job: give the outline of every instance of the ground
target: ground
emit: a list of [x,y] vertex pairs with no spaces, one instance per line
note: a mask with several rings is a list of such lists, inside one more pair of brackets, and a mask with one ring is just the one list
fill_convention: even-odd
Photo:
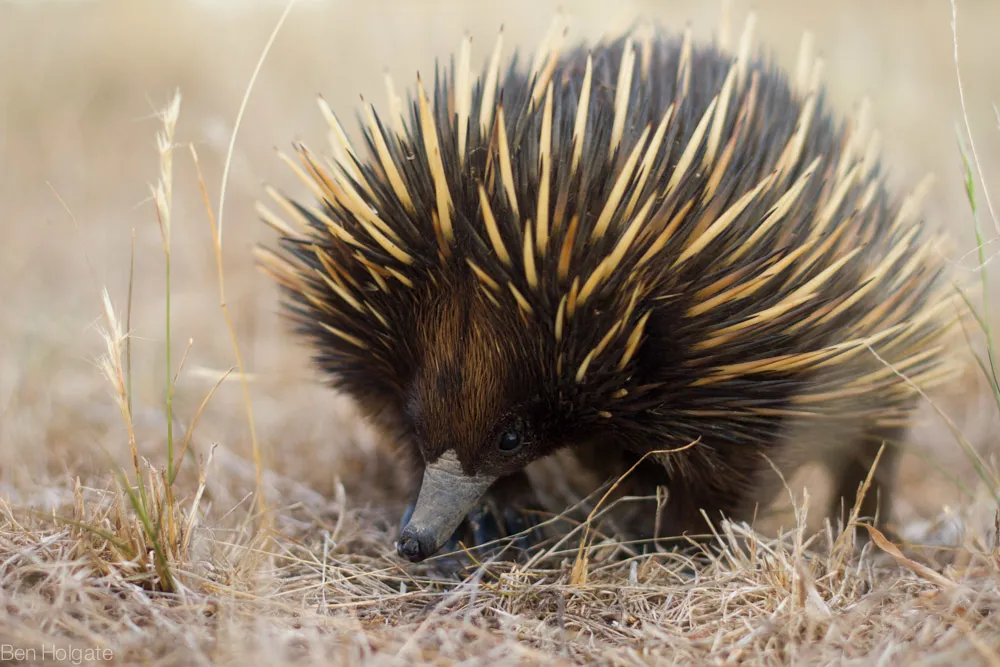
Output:
[[[537,44],[558,5],[554,2],[297,3],[277,35],[247,100],[220,204],[229,141],[255,66],[285,6],[277,2],[121,2],[8,2],[0,9],[0,664],[156,664],[495,663],[1000,664],[1000,557],[995,543],[997,402],[975,369],[928,405],[913,431],[899,495],[903,553],[879,536],[864,549],[818,521],[820,486],[792,486],[794,511],[764,527],[731,526],[718,539],[722,555],[693,566],[677,555],[627,556],[613,539],[576,529],[529,564],[474,567],[466,578],[443,578],[433,565],[410,566],[395,558],[392,541],[411,480],[394,465],[391,449],[315,376],[304,351],[277,314],[275,289],[252,265],[251,246],[272,236],[252,209],[266,182],[304,194],[274,152],[298,140],[325,150],[325,126],[314,99],[321,93],[352,130],[359,95],[382,105],[384,70],[402,86],[454,50],[465,30],[473,35],[474,59],[485,60],[501,23],[509,47]],[[987,186],[1000,175],[1000,132],[993,103],[1000,88],[994,45],[999,6],[959,2],[957,29],[965,111],[957,77],[949,2],[732,2],[735,26],[755,9],[759,36],[791,67],[803,30],[813,31],[834,106],[846,112],[868,95],[894,186],[905,189],[931,171],[938,179],[924,210],[952,231],[957,272],[976,278],[976,242],[956,132],[968,149],[967,120]],[[708,37],[719,23],[717,3],[635,1],[563,3],[574,38],[594,37],[644,16]],[[156,139],[177,90],[179,111],[167,170]],[[164,230],[169,230],[171,371],[167,374]],[[976,201],[987,241],[998,236],[978,177]],[[167,437],[167,382],[184,360],[172,392],[173,430]],[[165,484],[171,437],[174,462],[187,453],[172,484]],[[237,367],[227,314],[241,353],[245,386]],[[191,148],[197,152],[209,207],[203,198]],[[144,498],[130,498],[139,465]],[[224,240],[217,255],[209,208]],[[221,262],[226,309],[221,308],[217,262]],[[254,444],[264,473],[257,479]]]

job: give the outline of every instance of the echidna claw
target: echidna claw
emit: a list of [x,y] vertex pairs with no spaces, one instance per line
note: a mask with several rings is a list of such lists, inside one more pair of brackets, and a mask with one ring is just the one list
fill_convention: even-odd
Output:
[[504,521],[509,535],[516,535],[514,542],[514,546],[519,549],[526,551],[540,542],[541,536],[539,531],[524,513],[510,508],[505,508],[503,514]]
[[490,511],[489,507],[484,505],[470,512],[466,520],[471,530],[472,538],[472,547],[479,547],[499,539],[502,535],[496,520],[494,513]]

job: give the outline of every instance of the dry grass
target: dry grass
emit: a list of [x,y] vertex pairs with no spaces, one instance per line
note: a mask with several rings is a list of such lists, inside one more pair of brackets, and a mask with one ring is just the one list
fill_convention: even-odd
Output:
[[[237,109],[283,6],[263,2],[253,11],[151,3],[85,3],[56,8],[0,6],[0,396],[0,662],[121,664],[498,663],[1000,664],[1000,548],[997,544],[995,405],[989,383],[972,371],[963,386],[936,399],[972,448],[965,452],[932,408],[913,435],[900,500],[901,531],[910,542],[901,552],[878,533],[863,549],[848,531],[816,523],[808,508],[823,506],[821,486],[792,484],[785,510],[755,528],[729,524],[697,563],[672,552],[645,556],[569,516],[552,520],[558,536],[542,545],[527,566],[489,560],[451,577],[435,562],[405,565],[392,554],[396,522],[412,481],[392,464],[391,450],[357,418],[351,405],[319,386],[301,349],[276,317],[274,289],[253,273],[248,246],[266,233],[251,209],[263,179],[294,189],[269,149],[297,137],[320,146],[322,124],[312,100],[321,91],[346,119],[359,91],[379,100],[384,65],[400,80],[417,65],[424,70],[467,27],[481,45],[503,21],[512,42],[530,46],[546,26],[537,3],[399,6],[330,7],[302,1],[283,27],[248,99],[221,206],[222,178]],[[958,103],[948,6],[886,3],[865,11],[860,1],[822,10],[774,2],[759,7],[761,31],[788,64],[802,28],[816,29],[835,103],[843,106],[867,91],[896,177],[913,182],[929,169],[940,173],[929,213],[951,223],[967,274],[995,256],[990,208],[974,199],[985,221],[975,235],[954,140],[955,121],[966,120],[977,141],[969,162],[988,177],[998,172],[1000,144],[989,96],[1000,89],[988,28],[998,15],[994,7],[962,5],[959,26],[965,109]],[[574,6],[575,32],[587,37],[640,11],[677,25],[691,18],[702,36],[715,27],[715,8],[677,4],[667,10],[637,1],[608,17],[607,5],[595,2]],[[600,490],[582,505],[586,516]]]

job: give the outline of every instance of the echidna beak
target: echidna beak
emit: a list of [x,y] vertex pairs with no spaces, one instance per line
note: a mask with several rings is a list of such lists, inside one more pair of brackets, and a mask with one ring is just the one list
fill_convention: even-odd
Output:
[[453,533],[466,515],[470,512],[496,479],[490,476],[470,476],[464,473],[454,452],[448,451],[425,468],[423,478],[416,505],[408,523],[402,529],[396,546],[399,555],[413,562],[419,562],[435,554]]

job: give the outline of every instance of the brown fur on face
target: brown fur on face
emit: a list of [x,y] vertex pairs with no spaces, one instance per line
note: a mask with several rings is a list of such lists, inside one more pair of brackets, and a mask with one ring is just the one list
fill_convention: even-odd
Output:
[[[406,409],[425,461],[430,463],[446,451],[454,449],[467,472],[507,473],[519,468],[536,442],[530,407],[539,398],[533,396],[524,371],[530,366],[529,358],[538,354],[525,345],[522,332],[496,317],[496,309],[483,298],[472,284],[443,290],[417,323],[417,346],[423,353],[409,392]],[[524,430],[525,446],[516,456],[499,456],[494,443],[504,430],[516,424]]]

